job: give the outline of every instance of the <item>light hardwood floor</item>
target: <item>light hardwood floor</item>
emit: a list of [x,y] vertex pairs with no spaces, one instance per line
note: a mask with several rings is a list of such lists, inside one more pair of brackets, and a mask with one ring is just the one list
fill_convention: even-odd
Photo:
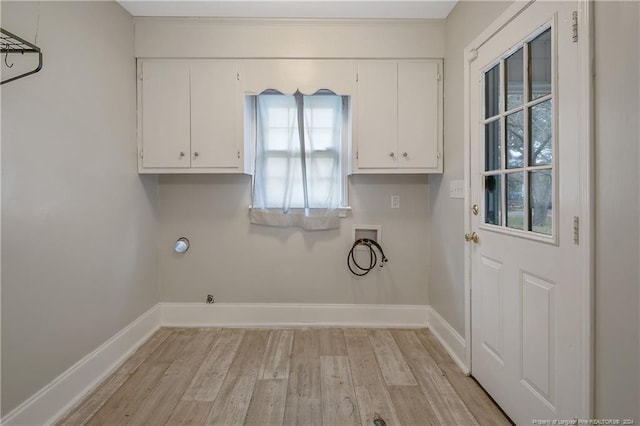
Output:
[[161,328],[78,406],[57,424],[64,425],[123,425],[127,424],[174,425],[373,425],[374,416],[379,416],[389,425],[510,425],[509,421],[472,378],[464,376],[428,330],[348,329],[265,329]]

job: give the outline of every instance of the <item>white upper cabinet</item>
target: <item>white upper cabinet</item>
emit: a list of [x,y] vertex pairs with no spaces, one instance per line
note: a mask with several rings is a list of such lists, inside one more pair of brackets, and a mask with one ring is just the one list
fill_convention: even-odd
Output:
[[237,88],[237,63],[229,61],[205,60],[146,60],[140,62],[139,71],[140,76],[138,104],[139,122],[139,173],[228,173],[241,172],[238,113],[239,107]]
[[442,173],[442,131],[443,120],[442,109],[442,82],[440,77],[442,64],[442,60],[400,60],[396,61],[364,61],[358,64],[358,87],[356,123],[357,133],[354,149],[356,153],[353,163],[353,173]]
[[442,163],[442,60],[234,60],[162,60],[139,60],[138,113],[139,173],[251,173],[254,144],[252,138],[253,118],[251,96],[273,88],[289,95],[297,90],[310,95],[321,89],[328,89],[340,95],[350,96],[352,110],[351,173],[442,173]]

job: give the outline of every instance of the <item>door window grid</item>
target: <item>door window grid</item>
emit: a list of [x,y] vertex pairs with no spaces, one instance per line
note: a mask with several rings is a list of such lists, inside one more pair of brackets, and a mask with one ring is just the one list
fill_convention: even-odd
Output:
[[[557,182],[556,175],[557,143],[555,129],[556,114],[555,91],[555,52],[552,25],[547,25],[507,52],[496,62],[487,67],[483,75],[484,112],[482,145],[484,164],[482,175],[483,195],[482,223],[490,229],[510,232],[514,229],[517,234],[529,237],[546,239],[555,238],[557,205],[556,200]],[[534,164],[537,158],[532,158],[532,112],[537,107],[541,109],[545,102],[549,104],[550,114],[550,159],[544,164]],[[536,42],[539,51],[541,36],[547,36],[550,74],[547,92],[532,73],[534,67],[540,68],[531,57],[531,45]],[[549,183],[547,194],[552,212],[546,212],[545,225],[534,224],[532,219],[537,209],[532,209],[531,197],[535,197],[535,192],[540,192],[539,182],[542,177]],[[507,122],[518,114],[523,117],[521,132],[522,138],[521,159],[509,158]],[[513,57],[522,57],[522,78],[517,76],[516,84],[522,82],[522,88],[518,88],[513,83],[508,81],[510,67],[514,65]],[[489,126],[498,128],[499,144],[486,141],[490,136]],[[509,187],[509,180],[520,185],[522,194]],[[515,93],[523,99],[509,99],[509,95]],[[495,85],[499,80],[499,90],[491,90],[491,85]],[[511,205],[515,200],[522,200],[522,205]],[[522,219],[516,220],[517,212],[521,212]],[[491,194],[492,187],[500,192]]]

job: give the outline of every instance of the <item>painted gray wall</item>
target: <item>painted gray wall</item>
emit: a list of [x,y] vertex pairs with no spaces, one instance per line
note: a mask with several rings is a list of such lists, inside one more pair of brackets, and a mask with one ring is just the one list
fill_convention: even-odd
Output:
[[[428,243],[428,192],[427,177],[423,175],[393,176],[351,176],[350,200],[353,211],[349,218],[343,219],[339,230],[307,232],[296,229],[287,229],[250,225],[248,217],[251,189],[251,177],[240,175],[167,176],[160,177],[160,230],[159,247],[161,300],[169,302],[204,302],[207,294],[213,294],[218,302],[392,304],[427,305]],[[351,277],[346,265],[346,256],[353,242],[352,224],[382,225],[382,246],[390,260],[383,269],[377,268],[364,278]],[[174,241],[181,236],[188,236],[192,247],[183,256],[172,252]],[[394,193],[400,196],[400,209],[390,209],[390,198]]]
[[472,41],[512,3],[504,1],[491,2],[477,1],[460,1],[446,20],[444,79],[444,119],[444,174],[431,176],[430,181],[430,193],[428,217],[430,224],[430,261],[428,298],[430,305],[448,321],[460,334],[464,337],[464,233],[463,200],[449,198],[449,181],[464,178],[464,138],[463,134],[464,112],[464,49]]
[[640,251],[638,242],[639,228],[639,195],[637,190],[640,180],[638,164],[640,126],[639,84],[640,2],[597,2],[595,6],[596,136],[595,164],[596,168],[596,277],[595,299],[596,319],[595,385],[596,417],[617,419],[630,418],[640,421],[640,348],[639,263]]
[[[39,2],[8,2],[2,1],[2,27],[33,42],[38,11],[40,15],[38,42],[44,53],[44,68],[40,73],[2,86],[2,410],[6,414],[158,302],[156,241],[157,233],[157,177],[138,177],[136,169],[135,74],[132,18],[116,2]],[[10,59],[19,67],[21,58],[14,54]]]

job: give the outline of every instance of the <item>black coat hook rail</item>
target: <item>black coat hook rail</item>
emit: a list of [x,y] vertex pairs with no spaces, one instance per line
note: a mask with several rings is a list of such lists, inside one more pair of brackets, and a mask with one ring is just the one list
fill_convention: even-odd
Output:
[[37,68],[28,72],[15,76],[6,80],[2,80],[0,84],[4,84],[32,74],[36,73],[42,69],[43,61],[43,56],[40,48],[33,44],[13,34],[2,28],[0,28],[1,37],[0,44],[0,52],[5,55],[5,63],[10,67],[7,62],[7,55],[10,53],[37,53],[39,57],[39,62]]

